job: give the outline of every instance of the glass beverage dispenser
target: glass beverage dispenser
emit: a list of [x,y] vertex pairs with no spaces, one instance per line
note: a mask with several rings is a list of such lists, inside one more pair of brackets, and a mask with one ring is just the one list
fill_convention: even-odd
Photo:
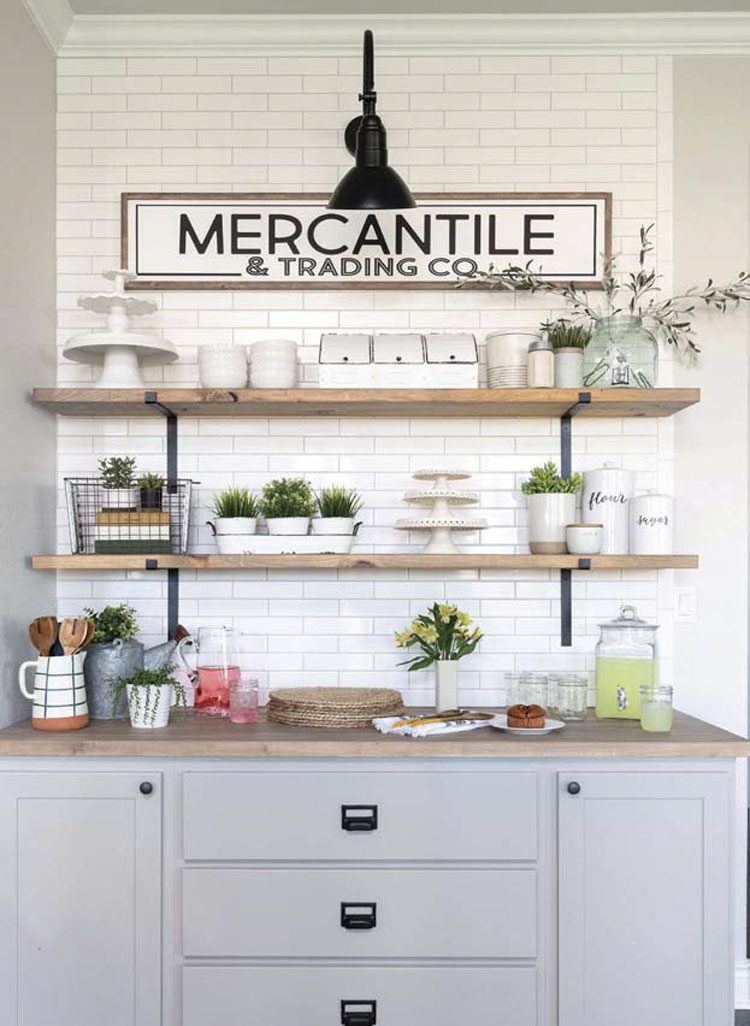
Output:
[[638,617],[635,606],[623,605],[618,617],[600,625],[601,636],[596,648],[596,718],[615,718],[640,719],[640,687],[655,683],[656,671],[656,632],[659,628]]

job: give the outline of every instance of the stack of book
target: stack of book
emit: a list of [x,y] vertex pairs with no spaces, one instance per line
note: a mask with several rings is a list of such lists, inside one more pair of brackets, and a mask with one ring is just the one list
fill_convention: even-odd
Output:
[[100,510],[96,513],[94,550],[96,554],[158,554],[171,553],[169,512],[157,510],[131,511]]

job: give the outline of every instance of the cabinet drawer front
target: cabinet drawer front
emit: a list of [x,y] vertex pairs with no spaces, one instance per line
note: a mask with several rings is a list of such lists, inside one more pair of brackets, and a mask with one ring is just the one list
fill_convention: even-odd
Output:
[[[455,957],[533,957],[536,952],[536,882],[534,870],[352,869],[212,869],[190,868],[183,870],[183,950],[186,957]],[[351,927],[343,926],[344,913]]]
[[535,971],[532,967],[483,968],[346,967],[236,967],[189,967],[183,970],[183,1026],[298,1026],[338,1026],[344,1013],[358,1010],[375,1014],[377,1026],[453,1026],[464,1021],[474,1026],[536,1026]]
[[[533,772],[465,771],[334,772],[312,771],[235,772],[188,772],[183,775],[184,823],[184,853],[186,860],[413,860],[417,861],[530,860],[537,858],[537,777]],[[357,830],[353,820],[359,813],[366,819]],[[376,814],[366,809],[375,805]]]

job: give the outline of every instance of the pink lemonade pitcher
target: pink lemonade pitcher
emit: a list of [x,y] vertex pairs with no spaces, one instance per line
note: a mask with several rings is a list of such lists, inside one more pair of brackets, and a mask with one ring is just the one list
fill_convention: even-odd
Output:
[[[178,645],[178,655],[195,685],[194,711],[199,715],[228,716],[230,684],[241,677],[233,629],[225,627],[200,627],[197,633],[197,639],[193,637],[184,638]],[[196,653],[196,666],[192,667],[184,654],[186,648],[192,648]]]

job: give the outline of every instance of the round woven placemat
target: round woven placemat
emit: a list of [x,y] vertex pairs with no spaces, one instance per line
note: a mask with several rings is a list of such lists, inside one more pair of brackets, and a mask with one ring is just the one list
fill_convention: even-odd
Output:
[[331,727],[358,727],[369,726],[374,717],[396,714],[403,710],[403,700],[400,692],[392,689],[364,688],[311,687],[307,688],[289,688],[269,693],[268,718],[273,721],[289,725]]

